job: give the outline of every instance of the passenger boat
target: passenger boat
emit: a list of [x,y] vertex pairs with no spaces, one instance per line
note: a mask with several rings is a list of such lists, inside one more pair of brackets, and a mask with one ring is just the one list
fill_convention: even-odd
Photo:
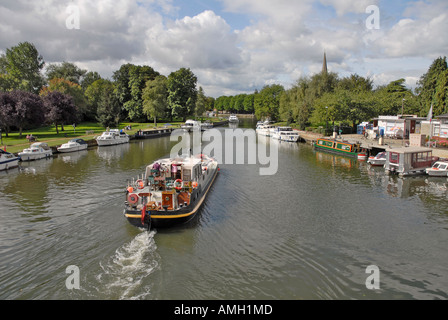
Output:
[[370,156],[366,162],[373,166],[384,166],[384,165],[386,161],[386,152],[381,152],[374,156]]
[[359,153],[361,153],[361,149],[360,144],[357,144],[344,141],[340,141],[326,138],[319,138],[314,144],[315,149],[324,151],[332,153],[344,155],[357,158]]
[[237,116],[235,115],[230,115],[228,121],[231,123],[239,122],[239,120]]
[[32,144],[29,148],[24,149],[22,152],[18,153],[18,154],[22,161],[28,161],[37,160],[39,159],[51,157],[53,154],[52,150],[48,145],[47,143],[43,142],[37,142]]
[[387,174],[397,174],[401,176],[424,174],[426,173],[426,169],[431,167],[440,158],[432,156],[432,149],[428,148],[420,147],[403,147],[399,148],[387,150],[386,159],[384,166]]
[[426,174],[427,174],[430,176],[440,176],[444,177],[448,176],[448,161],[436,161],[432,166],[431,168],[427,168],[426,170]]
[[201,122],[199,121],[191,120],[187,120],[182,126],[181,124],[181,128],[187,131],[197,130],[201,130]]
[[275,128],[272,134],[272,138],[277,139],[281,141],[296,142],[299,140],[299,136],[298,132],[294,130],[290,127],[279,127]]
[[161,159],[147,166],[144,175],[128,183],[126,191],[126,197],[124,215],[133,226],[148,228],[164,228],[186,223],[195,217],[206,197],[216,177],[219,170],[217,161],[206,155],[201,154],[196,156],[185,156],[172,159]]
[[6,170],[17,167],[19,163],[20,157],[16,156],[13,154],[6,151],[0,149],[0,171],[5,170]]
[[63,144],[59,147],[56,149],[60,152],[73,152],[77,151],[86,150],[88,146],[86,142],[82,139],[80,138],[76,138],[78,139],[73,139],[64,144]]
[[129,136],[124,132],[121,130],[116,129],[112,129],[110,130],[102,133],[102,135],[96,138],[96,139],[98,146],[107,146],[128,143],[130,140]]

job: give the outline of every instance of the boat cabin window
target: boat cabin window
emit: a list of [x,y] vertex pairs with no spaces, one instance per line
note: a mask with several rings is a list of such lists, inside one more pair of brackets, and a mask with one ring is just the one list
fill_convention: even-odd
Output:
[[440,164],[439,169],[444,170],[448,167],[447,166],[446,164]]
[[399,154],[397,153],[391,152],[389,158],[389,162],[397,164],[399,163]]
[[191,181],[191,170],[189,169],[183,169],[183,181]]

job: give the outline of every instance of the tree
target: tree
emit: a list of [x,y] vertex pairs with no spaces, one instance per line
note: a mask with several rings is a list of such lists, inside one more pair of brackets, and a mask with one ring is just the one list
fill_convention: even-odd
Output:
[[79,113],[79,120],[83,120],[85,118],[90,119],[94,119],[95,114],[94,111],[88,110],[88,105],[83,91],[80,85],[72,82],[68,80],[60,78],[54,78],[49,81],[48,86],[42,88],[39,95],[43,96],[47,95],[49,92],[56,91],[70,95],[73,99],[73,101]]
[[10,126],[14,123],[14,117],[15,101],[9,92],[0,92],[0,126],[5,133],[6,133],[7,138],[10,130]]
[[100,93],[100,97],[98,102],[97,113],[97,120],[103,127],[116,126],[118,125],[121,119],[120,112],[120,102],[116,93],[114,84],[110,82],[104,84]]
[[63,62],[60,64],[50,64],[47,69],[46,74],[48,80],[51,80],[55,78],[64,79],[77,84],[81,84],[81,80],[85,75],[88,71],[78,67],[74,64],[69,62]]
[[132,99],[124,104],[124,108],[129,111],[129,117],[131,120],[136,119],[141,119],[143,114],[142,109],[143,103],[142,96],[142,92],[145,87],[148,80],[152,80],[160,74],[151,67],[147,66],[134,66],[130,68],[130,73],[129,84],[131,91],[131,95]]
[[433,111],[436,116],[444,112],[446,104],[446,98],[441,98],[447,96],[443,93],[446,87],[443,84],[447,82],[448,72],[447,74],[448,67],[446,57],[440,57],[435,59],[425,74],[421,76],[416,89],[422,108],[420,111],[420,116],[426,116],[432,104],[434,106]]
[[199,87],[199,91],[198,91],[196,103],[195,108],[195,114],[196,116],[200,116],[204,114],[207,108],[207,98],[205,95],[202,87]]
[[143,100],[143,112],[148,118],[153,117],[155,126],[157,122],[157,118],[161,118],[166,116],[169,112],[168,100],[167,79],[165,76],[161,75],[152,80],[147,81],[145,89],[144,88],[142,96]]
[[274,84],[269,86],[265,86],[259,93],[255,95],[254,100],[254,105],[255,113],[256,117],[260,119],[268,116],[272,120],[277,120],[279,115],[279,111],[280,97],[285,88],[282,85]]
[[45,63],[42,57],[38,52],[35,46],[28,42],[21,42],[17,46],[7,49],[5,54],[0,57],[0,67],[2,74],[0,78],[0,85],[2,90],[9,91],[16,89],[36,93],[38,93],[44,83],[44,79],[40,73]]
[[111,89],[112,94],[115,88],[114,84],[109,80],[102,79],[98,79],[89,85],[86,89],[84,94],[87,100],[89,113],[90,114],[89,118],[97,119],[96,118],[98,115],[98,109],[100,102],[103,98],[104,91]]
[[11,121],[12,119],[12,124],[19,128],[19,136],[21,139],[22,135],[23,129],[30,125],[40,125],[44,123],[45,119],[43,107],[43,103],[41,97],[33,93],[25,91],[16,90],[9,93],[11,97],[14,102],[14,106]]
[[102,79],[102,78],[98,72],[94,72],[90,71],[84,75],[80,84],[81,84],[81,86],[84,91],[94,82],[98,80]]
[[244,99],[243,103],[244,111],[247,113],[254,113],[254,94],[248,94]]
[[73,99],[70,95],[62,93],[58,91],[50,91],[47,95],[43,96],[43,101],[46,111],[46,122],[55,124],[57,135],[59,132],[58,125],[61,125],[61,130],[64,131],[63,123],[76,123],[78,119],[77,116],[77,109],[74,103]]
[[168,102],[173,116],[180,117],[185,121],[186,117],[193,114],[197,98],[197,91],[196,86],[197,82],[197,78],[189,68],[183,68],[171,73],[168,78],[167,89],[168,87]]

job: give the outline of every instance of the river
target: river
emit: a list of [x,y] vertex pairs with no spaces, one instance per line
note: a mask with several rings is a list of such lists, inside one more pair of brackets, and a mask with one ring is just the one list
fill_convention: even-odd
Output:
[[[168,155],[175,144],[168,136],[154,139],[134,140],[125,145],[96,148],[69,154],[60,154],[52,159],[22,163],[21,168],[0,173],[0,299],[141,299],[152,300],[255,299],[314,299],[319,300],[362,299],[448,299],[448,178],[417,177],[403,178],[386,176],[382,168],[370,168],[366,163],[315,151],[310,145],[283,143],[278,144],[278,169],[275,174],[264,176],[259,174],[260,164],[220,164],[221,170],[197,219],[187,225],[171,229],[146,231],[131,226],[123,215],[126,181],[142,173],[146,165],[157,159]],[[79,270],[79,287],[69,288],[70,266]],[[255,123],[249,120],[240,121],[241,128],[254,128]],[[260,138],[258,143],[274,143]]]

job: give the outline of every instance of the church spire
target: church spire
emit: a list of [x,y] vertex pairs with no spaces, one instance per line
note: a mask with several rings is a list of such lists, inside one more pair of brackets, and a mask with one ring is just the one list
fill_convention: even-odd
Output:
[[322,74],[327,74],[327,62],[326,57],[326,53],[324,50],[324,57],[323,61]]

